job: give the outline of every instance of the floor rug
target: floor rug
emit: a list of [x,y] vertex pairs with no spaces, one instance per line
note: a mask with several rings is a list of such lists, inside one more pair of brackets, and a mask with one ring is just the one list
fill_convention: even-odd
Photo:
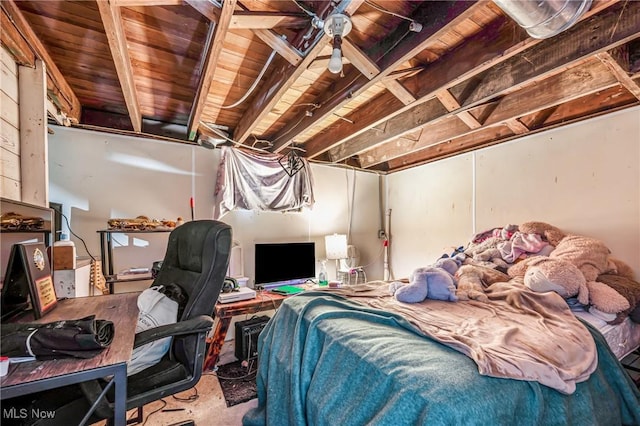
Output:
[[249,366],[243,366],[239,360],[228,364],[218,366],[216,373],[228,408],[229,407],[248,401],[257,397],[256,380],[257,362],[249,362]]

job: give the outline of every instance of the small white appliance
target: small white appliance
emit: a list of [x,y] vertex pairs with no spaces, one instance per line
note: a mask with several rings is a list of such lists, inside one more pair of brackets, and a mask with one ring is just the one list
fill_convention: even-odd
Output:
[[256,291],[250,288],[246,287],[239,287],[238,289],[227,293],[220,293],[219,298],[219,303],[228,303],[251,299],[256,297]]

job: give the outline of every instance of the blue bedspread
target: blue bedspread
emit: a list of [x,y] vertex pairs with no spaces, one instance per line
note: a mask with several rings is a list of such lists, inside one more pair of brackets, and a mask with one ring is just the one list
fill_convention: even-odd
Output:
[[244,416],[243,425],[333,425],[517,425],[640,425],[640,395],[599,332],[590,328],[596,342],[599,360],[598,368],[586,382],[579,383],[573,395],[566,395],[535,382],[481,376],[474,361],[462,354],[424,336],[409,323],[396,314],[368,308],[340,296],[317,292],[307,292],[286,300],[261,334],[259,340],[258,405]]

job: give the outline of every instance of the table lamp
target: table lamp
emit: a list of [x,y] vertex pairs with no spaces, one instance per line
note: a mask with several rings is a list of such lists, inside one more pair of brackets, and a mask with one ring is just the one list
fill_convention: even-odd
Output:
[[347,258],[347,236],[343,234],[334,234],[325,236],[325,242],[326,258],[331,260],[335,260],[336,264],[336,280],[338,279],[339,265],[339,260],[342,259]]

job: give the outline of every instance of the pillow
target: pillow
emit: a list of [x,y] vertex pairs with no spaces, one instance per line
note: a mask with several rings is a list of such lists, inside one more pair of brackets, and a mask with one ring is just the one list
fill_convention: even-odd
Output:
[[[152,328],[176,322],[178,313],[178,302],[171,299],[161,292],[163,286],[154,286],[143,291],[139,296],[137,302],[139,310],[139,315],[136,329],[136,333]],[[158,363],[170,348],[172,337],[168,337],[144,345],[134,349],[130,360],[127,367],[127,376],[132,375]]]

